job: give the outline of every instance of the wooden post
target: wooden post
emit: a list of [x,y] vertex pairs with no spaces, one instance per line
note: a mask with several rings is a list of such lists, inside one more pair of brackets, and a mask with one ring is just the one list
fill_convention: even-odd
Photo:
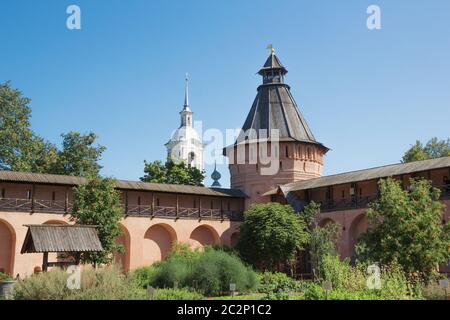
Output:
[[176,197],[176,217],[178,217],[179,213],[179,195],[177,192]]
[[43,254],[43,258],[42,271],[45,272],[47,271],[48,267],[48,252],[44,252]]
[[66,187],[65,190],[65,213],[67,214],[69,212],[69,208],[68,193],[68,187]]
[[128,214],[128,192],[126,189],[125,194],[125,214]]
[[35,205],[35,184],[32,184],[31,197],[31,212],[34,213]]
[[153,218],[154,214],[154,192],[152,192],[151,199],[151,215]]

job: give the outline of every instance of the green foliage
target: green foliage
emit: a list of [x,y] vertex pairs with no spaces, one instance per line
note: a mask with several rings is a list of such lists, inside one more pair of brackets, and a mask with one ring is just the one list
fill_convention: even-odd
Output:
[[284,273],[278,272],[266,272],[258,274],[259,280],[259,284],[258,291],[262,293],[271,294],[269,293],[290,292],[295,292],[301,290],[301,283],[298,281],[290,277]]
[[450,296],[450,292],[446,293],[445,289],[439,286],[438,282],[436,281],[432,281],[434,282],[431,282],[426,286],[422,288],[422,294],[425,299],[430,300],[447,300]]
[[406,151],[402,159],[403,163],[409,162],[437,158],[441,157],[450,156],[450,139],[444,140],[439,140],[435,137],[430,139],[425,146],[418,140],[416,142],[410,149]]
[[19,171],[45,172],[51,164],[51,159],[55,152],[55,147],[46,142],[32,132],[30,122],[31,108],[29,107],[30,99],[23,96],[19,90],[11,88],[10,82],[0,84],[0,169]]
[[204,300],[205,298],[204,296],[199,293],[185,289],[179,289],[169,288],[165,289],[156,289],[153,298],[153,300]]
[[30,118],[31,114],[30,99],[23,96],[19,90],[11,88],[10,82],[0,84],[0,169],[29,172],[63,174],[81,176],[85,176],[89,174],[97,174],[100,168],[98,161],[105,148],[101,146],[93,146],[97,137],[93,132],[85,135],[75,132],[63,134],[63,147],[61,151],[53,144],[36,135],[31,128]]
[[148,182],[171,184],[191,185],[198,186],[203,186],[203,181],[205,177],[204,173],[195,167],[189,167],[183,162],[176,162],[169,158],[168,158],[164,165],[161,161],[148,162],[144,160],[144,176],[140,178],[141,181]]
[[61,135],[63,139],[63,149],[57,153],[57,160],[52,169],[52,173],[76,176],[89,176],[98,175],[101,167],[98,163],[102,154],[105,150],[105,147],[100,145],[95,145],[96,140],[98,137],[95,133],[91,132],[83,135],[77,132],[69,132],[69,133]]
[[296,252],[307,244],[308,240],[308,234],[305,222],[295,212],[291,206],[274,203],[256,204],[251,207],[244,214],[244,221],[240,227],[240,236],[236,248],[240,254],[245,260],[261,270],[269,269],[274,270],[278,264],[292,261],[295,257]]
[[136,269],[132,271],[130,271],[130,276],[133,280],[136,285],[141,288],[146,288],[147,284],[153,283],[156,272],[157,274],[157,269],[155,268],[155,264],[153,265],[147,266]]
[[123,215],[123,211],[120,205],[120,194],[115,188],[115,180],[108,178],[90,177],[86,183],[79,186],[74,189],[74,206],[72,214],[72,218],[78,224],[93,225],[97,226],[97,232],[103,248],[103,252],[90,252],[82,254],[82,260],[96,264],[103,264],[112,262],[112,254],[123,250],[122,246],[116,244],[116,238],[121,235],[121,231],[119,222]]
[[146,291],[136,286],[130,277],[123,275],[117,267],[110,267],[97,270],[90,269],[82,271],[81,278],[81,288],[72,290],[67,288],[67,279],[69,274],[59,268],[46,273],[35,274],[17,282],[14,287],[13,293],[14,299],[19,300],[115,300],[146,299]]
[[1,272],[0,273],[0,281],[8,280],[12,280],[12,277],[9,275],[5,273]]
[[332,290],[328,291],[328,296],[318,281],[304,284],[304,296],[306,300],[321,300],[326,298],[332,300],[391,300],[420,299],[420,285],[414,282],[408,281],[405,275],[399,266],[395,265],[386,266],[381,268],[381,289],[369,289],[366,282],[368,275],[365,269],[361,264],[355,267],[351,267],[348,260],[341,261],[337,256],[326,256],[323,260],[323,267],[324,275],[323,279],[332,282]]
[[367,214],[371,227],[361,238],[356,249],[358,258],[363,261],[370,262],[378,262],[383,265],[398,263],[408,275],[416,275],[427,281],[437,273],[437,264],[450,260],[450,225],[442,226],[441,219],[444,206],[439,200],[440,192],[437,188],[432,188],[429,181],[422,179],[411,179],[410,191],[403,190],[399,181],[390,178],[379,181],[380,199],[370,204]]
[[338,255],[325,255],[322,259],[322,279],[332,282],[332,287],[338,289],[343,289],[351,291],[363,290],[366,286],[366,277],[365,273],[362,268],[350,266],[349,260],[347,259],[341,261]]
[[336,223],[329,223],[323,227],[317,227],[311,231],[309,249],[311,260],[312,267],[316,272],[316,276],[320,278],[323,273],[322,268],[323,262],[323,258],[331,256],[337,257],[338,255],[337,243],[340,236],[340,225]]
[[308,227],[308,229],[312,230],[316,228],[317,226],[316,218],[317,216],[320,212],[320,204],[313,201],[311,201],[306,205],[301,213],[302,216],[305,222]]
[[218,295],[224,292],[228,292],[230,283],[235,283],[237,291],[244,292],[256,288],[257,282],[256,274],[249,268],[244,265],[236,255],[230,254],[222,250],[217,250],[212,248],[208,248],[204,251],[189,251],[185,246],[178,246],[178,253],[173,253],[164,261],[152,265],[152,267],[134,271],[134,276],[139,284],[144,287],[150,285],[159,288],[172,288],[176,286],[187,288],[193,288],[205,295]]
[[201,255],[199,257],[195,264],[192,276],[192,280],[195,280],[200,290],[207,295],[216,295],[222,293],[229,292],[230,283],[236,283],[236,290],[240,292],[245,292],[255,288],[257,285],[257,278],[255,273],[244,265],[237,256],[229,254],[221,250],[208,249]]

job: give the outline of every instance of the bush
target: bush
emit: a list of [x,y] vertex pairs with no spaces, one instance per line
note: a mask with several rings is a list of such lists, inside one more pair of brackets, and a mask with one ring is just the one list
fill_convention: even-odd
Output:
[[1,272],[0,273],[0,281],[8,280],[12,280],[12,277],[5,273]]
[[[328,293],[328,299],[333,300],[392,300],[421,299],[420,286],[414,282],[408,280],[400,267],[396,265],[392,265],[381,268],[381,288],[372,290],[368,288],[366,283],[367,275],[363,266],[359,264],[355,267],[350,266],[348,260],[340,261],[339,257],[335,256],[327,256],[323,258],[323,263],[322,267],[324,279],[332,283],[332,289]],[[310,283],[305,285],[304,290],[305,299],[310,300],[325,299],[326,293],[318,283]]]
[[150,265],[152,266],[147,266],[136,269],[130,272],[130,275],[136,285],[143,288],[146,288],[147,284],[149,284],[153,282],[157,269],[156,271],[155,265]]
[[450,293],[446,294],[446,290],[439,286],[440,285],[436,282],[432,282],[425,286],[422,290],[422,294],[424,299],[431,300],[446,300],[448,295],[450,297]]
[[259,279],[259,284],[258,291],[263,293],[284,292],[295,292],[301,290],[301,283],[290,277],[284,273],[277,272],[271,273],[273,272],[265,272],[258,275]]
[[333,300],[379,300],[382,298],[373,290],[367,290],[352,291],[341,288],[330,290],[327,294],[320,284],[314,283],[305,286],[304,298],[307,300],[326,300],[324,299]]
[[237,292],[245,292],[256,288],[258,281],[255,272],[243,264],[241,260],[236,255],[228,253],[221,249],[206,248],[203,252],[199,251],[194,251],[182,246],[177,246],[178,250],[174,252],[164,261],[152,265],[152,267],[148,267],[137,270],[134,273],[135,282],[142,287],[149,285],[158,288],[173,288],[177,283],[177,287],[186,288],[193,288],[205,295],[218,295],[229,291],[230,283],[235,283]]
[[276,270],[277,266],[284,263],[295,260],[296,253],[308,243],[309,235],[305,222],[294,210],[290,205],[282,205],[278,203],[268,203],[266,204],[253,204],[244,214],[244,221],[240,226],[240,234],[236,248],[244,260],[261,270]]
[[43,273],[33,275],[17,282],[14,287],[13,293],[14,299],[19,300],[109,300],[146,299],[146,291],[136,286],[130,277],[121,274],[118,268],[112,267],[97,270],[91,269],[82,271],[81,278],[81,288],[72,290],[67,288],[67,279],[69,274],[62,270],[58,269]]
[[153,298],[153,300],[203,300],[205,297],[199,293],[187,290],[188,289],[174,289],[172,288],[168,289],[156,289]]
[[207,295],[216,295],[230,291],[230,283],[236,283],[236,290],[240,292],[246,292],[257,287],[257,279],[256,274],[242,263],[238,257],[221,250],[207,249],[198,259],[195,265],[191,280],[196,281],[199,290],[200,290]]
[[160,288],[172,288],[179,285],[183,286],[187,285],[190,277],[192,273],[193,268],[191,260],[180,258],[175,259],[173,258],[157,266],[156,268],[154,276],[150,283],[154,286]]
[[71,293],[67,286],[67,279],[69,275],[62,270],[58,269],[44,273],[34,274],[22,280],[20,280],[14,285],[13,296],[15,300],[62,300],[69,296]]
[[341,261],[338,255],[325,255],[322,259],[322,264],[321,268],[323,279],[331,282],[333,288],[338,289],[342,289],[354,291],[359,290],[366,288],[366,276],[361,266],[355,267],[351,266],[348,259]]

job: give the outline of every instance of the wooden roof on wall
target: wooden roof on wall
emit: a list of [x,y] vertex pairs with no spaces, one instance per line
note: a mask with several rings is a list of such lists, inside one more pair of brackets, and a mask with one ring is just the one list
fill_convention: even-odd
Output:
[[[215,188],[202,187],[196,186],[182,185],[151,183],[136,181],[116,180],[116,187],[119,189],[137,191],[147,191],[184,194],[209,196],[226,197],[245,198],[246,196],[242,191],[237,189]],[[86,179],[81,177],[62,175],[19,172],[0,170],[0,182],[9,182],[32,183],[54,185],[58,185],[75,186],[86,183]]]
[[27,225],[28,229],[21,251],[21,253],[32,253],[55,252],[95,252],[102,251],[103,249],[97,234],[95,226],[77,225],[68,225],[45,224],[41,225]]
[[283,192],[296,191],[329,186],[377,179],[422,172],[430,170],[445,168],[450,167],[450,156],[434,159],[389,165],[367,169],[326,176],[292,183],[282,186]]

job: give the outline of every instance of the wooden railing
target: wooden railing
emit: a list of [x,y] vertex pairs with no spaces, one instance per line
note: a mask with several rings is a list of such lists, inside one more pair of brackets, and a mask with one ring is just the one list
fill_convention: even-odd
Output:
[[[223,211],[219,209],[206,209],[178,207],[166,206],[136,205],[129,205],[121,204],[122,207],[126,215],[133,216],[156,217],[188,218],[209,219],[242,220],[242,213],[235,211]],[[73,208],[73,204],[69,202],[57,200],[29,199],[7,198],[0,198],[0,211],[17,211],[34,212],[57,213],[70,213]]]
[[[348,210],[360,208],[366,208],[370,202],[377,200],[379,196],[378,194],[369,194],[371,195],[359,196],[354,196],[349,198],[345,198],[337,200],[332,200],[319,202],[321,205],[321,212],[328,212],[335,211]],[[448,185],[436,186],[434,187],[441,190],[441,200],[450,199],[450,184],[446,184]]]

